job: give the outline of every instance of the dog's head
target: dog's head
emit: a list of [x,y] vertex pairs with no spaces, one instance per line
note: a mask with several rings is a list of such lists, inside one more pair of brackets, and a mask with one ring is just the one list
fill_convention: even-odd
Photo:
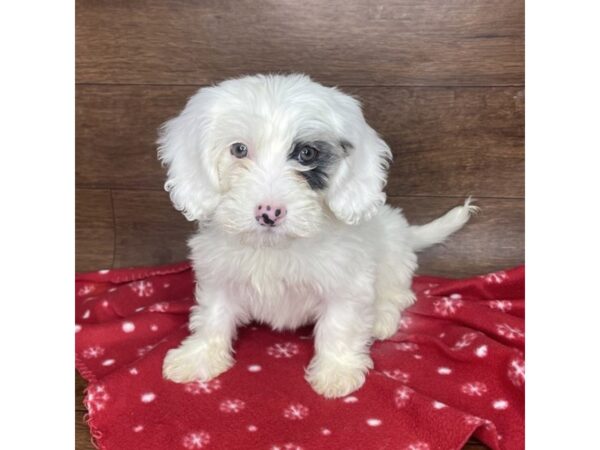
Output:
[[384,187],[391,153],[389,147],[365,121],[358,101],[334,88],[325,87],[302,75],[259,75],[225,81],[217,86],[202,88],[190,99],[182,112],[163,126],[158,143],[160,160],[168,166],[168,178],[165,185],[175,206],[188,220],[215,221],[229,232],[249,236],[259,241],[314,235],[326,218],[353,224],[369,218],[385,201]]

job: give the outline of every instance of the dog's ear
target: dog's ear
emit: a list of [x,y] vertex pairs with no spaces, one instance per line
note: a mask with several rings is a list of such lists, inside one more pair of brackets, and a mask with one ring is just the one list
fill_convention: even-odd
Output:
[[328,205],[337,218],[349,224],[356,224],[363,220],[369,220],[381,205],[385,204],[386,196],[383,190],[387,180],[387,173],[392,156],[390,148],[365,121],[359,103],[353,99],[354,107],[345,112],[350,113],[348,134],[352,136],[348,141],[341,140],[345,155],[341,160],[338,168],[332,179],[327,196]]
[[158,143],[158,155],[160,160],[168,169],[166,182],[164,186],[169,193],[175,208],[181,211],[188,220],[205,220],[214,212],[219,200],[219,176],[217,168],[217,153],[211,131],[214,119],[211,112],[215,101],[211,88],[202,88],[188,102],[183,111],[176,117],[165,123],[160,129]]

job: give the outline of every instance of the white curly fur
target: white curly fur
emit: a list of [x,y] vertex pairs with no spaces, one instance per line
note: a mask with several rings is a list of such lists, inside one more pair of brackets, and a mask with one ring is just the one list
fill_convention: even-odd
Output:
[[[315,355],[305,375],[315,390],[326,397],[344,396],[360,387],[373,364],[368,351],[373,338],[386,339],[396,332],[401,311],[415,302],[410,283],[418,262],[415,252],[445,239],[449,235],[462,227],[475,209],[468,201],[427,225],[410,227],[400,210],[386,206],[384,190],[391,153],[389,147],[365,121],[358,101],[334,88],[325,87],[302,75],[259,75],[225,81],[216,86],[201,89],[189,101],[181,114],[164,125],[159,141],[159,157],[168,168],[166,187],[176,208],[188,218],[199,222],[199,230],[188,242],[197,279],[197,303],[190,320],[191,335],[179,347],[168,352],[163,365],[163,376],[179,383],[196,379],[209,380],[233,365],[232,346],[237,327],[254,320],[270,324],[275,330],[290,329],[315,322]],[[313,190],[300,173],[308,169],[289,157],[295,142],[330,142],[336,157],[328,169],[327,187]],[[288,214],[276,227],[260,226],[255,217],[255,206],[272,202],[285,205]],[[248,147],[248,157],[239,159],[230,154],[230,146],[238,141]]]

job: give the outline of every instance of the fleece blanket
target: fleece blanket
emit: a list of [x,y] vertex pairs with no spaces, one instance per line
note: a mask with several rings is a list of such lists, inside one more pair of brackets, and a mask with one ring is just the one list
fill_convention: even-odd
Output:
[[194,278],[188,262],[164,267],[106,270],[76,276],[76,366],[88,383],[84,402],[88,412],[88,421],[95,444],[102,449],[126,450],[131,449],[263,449],[270,450],[349,449],[363,450],[376,449],[445,450],[460,449],[472,435],[493,449],[523,449],[524,441],[524,267],[458,280],[421,276],[413,280],[418,302],[404,313],[397,335],[387,341],[374,343],[371,351],[375,366],[361,389],[340,399],[324,399],[315,393],[302,376],[313,354],[313,340],[310,327],[282,334],[257,323],[241,329],[235,345],[236,364],[231,370],[208,382],[174,383],[161,378],[163,355],[187,336],[188,313],[193,304]]

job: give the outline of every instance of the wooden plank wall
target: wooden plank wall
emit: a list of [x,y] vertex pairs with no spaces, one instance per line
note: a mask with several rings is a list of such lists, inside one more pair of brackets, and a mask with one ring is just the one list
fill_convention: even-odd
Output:
[[181,110],[186,100],[200,87],[232,76],[260,72],[306,72],[319,82],[337,86],[363,100],[366,118],[391,146],[395,155],[387,189],[391,204],[402,207],[411,221],[422,222],[434,218],[471,195],[477,198],[483,212],[444,246],[425,252],[421,259],[421,272],[457,276],[493,270],[523,262],[524,194],[524,0],[265,0],[77,0],[76,5],[76,146],[77,270],[165,263],[186,258],[185,240],[194,227],[172,208],[162,188],[164,173],[156,159],[155,143],[158,125]]
[[[483,211],[445,245],[426,251],[420,258],[421,272],[453,276],[469,275],[519,264],[524,261],[524,0],[236,0],[76,0],[76,267],[78,271],[178,261],[186,257],[185,240],[194,227],[172,208],[162,187],[164,175],[155,155],[156,130],[161,123],[178,112],[197,88],[233,76],[262,72],[305,72],[321,83],[338,86],[363,100],[367,121],[380,132],[393,149],[394,159],[387,190],[391,204],[402,207],[412,222],[428,221],[473,194]],[[82,420],[82,379],[78,376],[76,410],[77,449],[91,449],[89,433]],[[468,449],[484,448],[470,443]]]

